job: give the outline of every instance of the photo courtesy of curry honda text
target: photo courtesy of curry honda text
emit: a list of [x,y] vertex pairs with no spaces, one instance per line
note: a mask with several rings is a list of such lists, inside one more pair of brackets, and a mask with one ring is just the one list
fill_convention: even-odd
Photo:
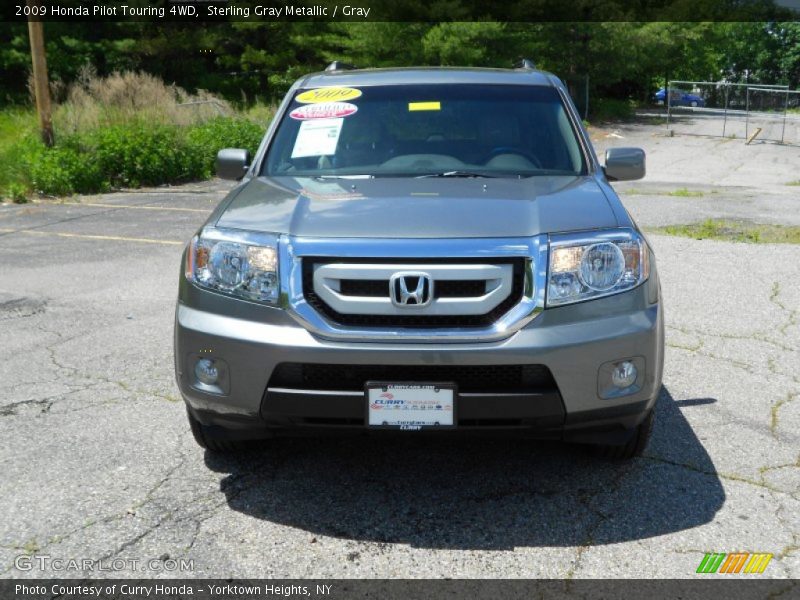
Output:
[[663,308],[654,252],[608,182],[644,177],[645,154],[637,148],[610,148],[601,166],[565,87],[559,79],[523,60],[515,69],[440,68],[354,69],[337,62],[296,82],[285,97],[255,156],[235,148],[218,152],[217,175],[239,181],[189,243],[183,259],[175,323],[175,369],[196,442],[212,451],[234,450],[248,440],[285,435],[342,432],[409,435],[490,432],[582,443],[606,458],[630,458],[641,453],[648,441],[662,378],[664,351]]

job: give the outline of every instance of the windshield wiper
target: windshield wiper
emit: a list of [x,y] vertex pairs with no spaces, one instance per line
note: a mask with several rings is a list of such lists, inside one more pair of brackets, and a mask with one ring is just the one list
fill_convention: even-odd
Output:
[[497,176],[478,171],[460,170],[454,170],[450,171],[426,174],[417,176],[416,178],[448,177],[481,178],[494,178]]

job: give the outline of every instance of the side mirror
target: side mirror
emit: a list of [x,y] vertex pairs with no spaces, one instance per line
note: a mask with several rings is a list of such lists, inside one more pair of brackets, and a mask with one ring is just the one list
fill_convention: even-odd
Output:
[[242,178],[245,174],[250,165],[250,155],[249,151],[242,149],[227,148],[219,151],[216,158],[215,167],[217,176],[224,179],[238,180]]
[[605,154],[605,164],[604,171],[609,181],[618,181],[635,180],[643,178],[646,172],[645,163],[645,152],[639,148],[609,148]]

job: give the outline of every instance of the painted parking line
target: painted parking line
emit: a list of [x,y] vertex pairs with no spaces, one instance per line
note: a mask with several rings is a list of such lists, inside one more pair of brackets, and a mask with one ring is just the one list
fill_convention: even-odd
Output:
[[184,241],[165,240],[119,236],[96,235],[32,230],[0,229],[0,233],[15,234],[13,233],[57,237],[100,240],[107,241],[116,241],[142,243],[161,245],[185,245]]
[[187,212],[210,213],[213,208],[203,209],[176,207],[149,206],[145,205],[128,205],[105,203],[73,202],[65,202],[60,205],[93,207],[106,208],[133,209],[146,210],[157,210],[166,211]]

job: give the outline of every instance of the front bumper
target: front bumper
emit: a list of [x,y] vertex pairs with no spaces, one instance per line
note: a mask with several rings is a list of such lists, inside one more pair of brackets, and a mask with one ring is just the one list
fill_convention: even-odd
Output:
[[[175,335],[175,364],[178,385],[192,415],[206,426],[240,437],[261,437],[279,431],[310,429],[364,430],[365,399],[358,389],[343,389],[333,381],[329,389],[277,386],[269,382],[279,364],[292,363],[360,368],[366,365],[379,365],[383,370],[419,368],[519,365],[540,365],[550,372],[554,385],[544,384],[514,393],[487,390],[459,395],[459,428],[463,430],[489,429],[518,430],[539,437],[586,441],[623,437],[651,411],[661,387],[663,364],[663,314],[658,300],[657,277],[653,271],[649,281],[634,290],[606,298],[546,310],[520,331],[501,341],[473,343],[357,343],[319,339],[277,309],[251,306],[242,311],[240,302],[183,284],[176,312]],[[631,358],[642,367],[635,386],[624,395],[605,397],[601,381],[608,362]],[[220,360],[227,366],[225,393],[211,393],[194,382],[194,363],[200,355]]]

